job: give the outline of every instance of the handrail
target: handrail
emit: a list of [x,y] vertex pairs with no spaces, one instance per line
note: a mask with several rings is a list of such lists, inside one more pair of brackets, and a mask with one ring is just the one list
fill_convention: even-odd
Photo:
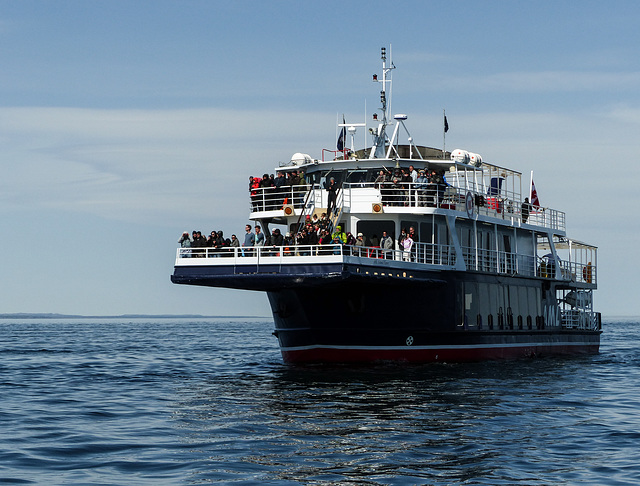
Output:
[[281,210],[286,205],[291,205],[295,208],[303,208],[305,197],[310,190],[316,188],[307,184],[303,185],[273,187],[266,187],[251,189],[250,191],[251,211],[262,211]]
[[[298,219],[296,223],[297,232],[300,232],[305,223],[305,216],[312,213],[315,208],[315,200],[313,204],[308,203],[312,194],[315,194],[315,191],[311,190],[308,190],[305,198],[302,210],[299,215]],[[307,210],[311,207],[311,211]]]
[[[340,150],[322,149],[322,160],[323,162],[327,160],[338,160],[338,154],[341,153],[343,158],[342,160],[346,160],[348,156],[349,153],[351,152],[350,149],[344,148],[346,149]],[[325,152],[330,154],[334,154],[332,159],[325,159]]]
[[[176,264],[191,264],[182,259],[193,258],[221,259],[211,263],[218,265],[228,265],[256,264],[254,260],[266,258],[271,261],[275,257],[284,262],[290,257],[320,257],[329,255],[355,257],[377,260],[388,260],[410,262],[420,265],[439,266],[453,268],[456,263],[456,253],[453,246],[418,242],[414,242],[411,251],[396,249],[385,249],[377,247],[334,244],[316,245],[295,245],[249,247],[203,248],[177,248]],[[526,255],[496,250],[489,250],[471,247],[461,247],[466,270],[503,275],[515,275],[556,280],[555,266],[547,260],[533,255]],[[581,284],[597,284],[597,270],[595,266],[561,261],[559,265],[560,269],[560,280]]]
[[[430,265],[440,265],[450,267],[455,266],[455,252],[452,246],[416,242],[411,251],[392,249],[384,249],[377,247],[356,246],[337,244],[311,245],[255,246],[251,247],[195,248],[177,248],[177,261],[194,258],[219,259],[234,258],[234,264],[252,263],[252,259],[277,256],[285,259],[289,257],[313,257],[327,255],[353,256],[362,258],[379,259],[411,262]],[[228,264],[221,260],[218,264]]]
[[338,224],[343,211],[344,203],[344,191],[340,185],[336,190],[336,196],[335,207],[333,207],[331,213],[327,215],[329,219],[329,225],[328,229],[331,235],[335,232],[335,228]]
[[405,182],[395,185],[389,182],[382,183],[366,182],[358,183],[344,183],[342,189],[351,191],[355,189],[372,188],[377,190],[377,194],[373,195],[378,203],[391,210],[395,207],[422,208],[426,207],[466,212],[466,198],[468,193],[472,195],[474,213],[503,219],[512,218],[520,220],[523,224],[527,224],[549,228],[566,232],[565,213],[556,209],[542,207],[530,209],[528,214],[522,212],[522,202],[499,196],[491,196],[472,189],[459,188],[451,185],[446,186],[427,183],[411,183]]
[[[373,202],[381,203],[389,211],[395,207],[422,208],[426,207],[466,212],[466,201],[467,193],[472,193],[474,212],[482,215],[504,219],[511,218],[518,220],[525,224],[566,231],[565,212],[544,207],[530,209],[528,214],[522,212],[522,206],[520,202],[497,196],[489,196],[476,192],[450,186],[439,188],[435,184],[413,183],[403,183],[394,188],[387,183],[344,183],[339,190],[343,206],[348,195],[352,201],[354,197],[353,190],[368,188],[376,189],[377,193],[369,196],[374,198]],[[259,188],[251,189],[251,211],[271,211],[283,209],[285,205],[290,205],[297,209],[304,211],[311,196],[317,197],[316,191],[322,191],[321,186],[317,185],[305,185]],[[321,207],[327,207],[321,193],[319,203]],[[314,198],[313,207],[319,206]]]

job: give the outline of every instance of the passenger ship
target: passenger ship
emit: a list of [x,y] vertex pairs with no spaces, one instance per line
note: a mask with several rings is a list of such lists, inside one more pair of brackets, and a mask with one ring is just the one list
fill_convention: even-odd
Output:
[[[597,286],[597,247],[567,237],[564,212],[523,202],[522,173],[482,161],[480,156],[457,149],[451,152],[415,145],[405,125],[407,116],[388,113],[387,93],[393,67],[382,48],[382,78],[373,77],[381,86],[381,118],[369,131],[373,137],[372,147],[354,150],[354,133],[366,124],[340,124],[341,138],[351,135],[351,149],[323,150],[320,160],[299,152],[275,170],[284,172],[305,171],[307,186],[256,189],[250,196],[250,218],[268,234],[276,226],[295,234],[310,216],[327,212],[329,194],[325,187],[331,177],[339,184],[335,205],[329,215],[331,231],[340,225],[344,231],[379,237],[386,231],[394,240],[394,247],[386,250],[377,246],[323,245],[234,248],[179,248],[171,280],[177,284],[223,287],[266,292],[272,309],[276,335],[285,362],[369,362],[383,360],[414,362],[452,362],[598,352],[601,332],[601,315],[593,310],[593,293]],[[447,184],[404,183],[399,187],[375,181],[380,171],[411,167],[442,173]],[[397,238],[403,228],[415,230],[415,242],[409,253],[398,247]],[[400,143],[401,134],[407,135],[407,143]]]

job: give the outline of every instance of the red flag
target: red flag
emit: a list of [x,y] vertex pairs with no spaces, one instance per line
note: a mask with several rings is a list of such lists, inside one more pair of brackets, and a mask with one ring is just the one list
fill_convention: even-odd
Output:
[[533,179],[531,181],[531,205],[535,208],[540,208],[540,204],[539,200]]

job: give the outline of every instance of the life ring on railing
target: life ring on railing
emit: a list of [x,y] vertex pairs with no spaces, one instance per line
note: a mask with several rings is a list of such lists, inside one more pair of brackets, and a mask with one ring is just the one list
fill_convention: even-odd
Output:
[[290,216],[293,214],[294,210],[293,206],[285,204],[283,207],[283,209],[285,216]]
[[375,213],[382,213],[383,209],[383,207],[381,203],[372,203],[372,212]]

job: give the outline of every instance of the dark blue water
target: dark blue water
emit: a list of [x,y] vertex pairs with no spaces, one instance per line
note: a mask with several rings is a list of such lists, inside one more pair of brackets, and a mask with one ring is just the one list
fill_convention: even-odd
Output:
[[636,485],[640,483],[640,319],[606,320],[601,352],[598,356],[449,365],[350,367],[291,367],[282,363],[270,320],[96,320],[0,321],[0,482],[15,484],[196,484],[207,483],[272,484],[427,484],[546,485],[551,484]]

